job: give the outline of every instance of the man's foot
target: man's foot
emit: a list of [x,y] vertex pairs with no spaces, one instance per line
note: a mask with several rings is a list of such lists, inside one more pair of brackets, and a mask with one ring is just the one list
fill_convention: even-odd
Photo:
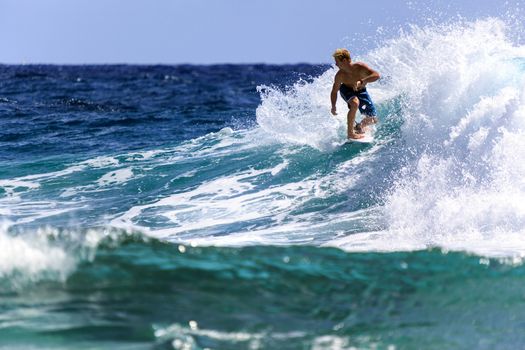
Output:
[[376,124],[378,120],[377,121],[377,117],[366,117],[362,119],[361,122],[357,123],[356,124],[354,130],[355,128],[356,133],[361,134],[363,134],[367,132],[368,130],[368,126],[371,125]]
[[365,133],[365,129],[364,131],[363,128],[361,124],[362,123],[356,123],[355,127],[354,128],[355,132],[358,134],[363,134]]

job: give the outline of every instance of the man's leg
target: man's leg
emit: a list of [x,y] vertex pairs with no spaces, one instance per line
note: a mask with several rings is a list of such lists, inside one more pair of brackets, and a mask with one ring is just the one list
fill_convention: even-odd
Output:
[[359,128],[364,132],[369,125],[375,124],[379,121],[376,116],[376,110],[374,105],[367,91],[363,91],[358,95],[360,105],[362,109],[361,108],[361,113],[363,116],[363,118],[359,124]]
[[359,124],[360,124],[361,128],[364,128],[370,125],[376,124],[378,121],[377,117],[373,116],[365,116],[361,121]]
[[348,101],[349,113],[348,111],[347,118],[347,137],[350,139],[359,139],[364,137],[364,136],[356,133],[354,129],[356,115],[359,105],[359,101],[357,97],[354,97]]
[[377,117],[373,116],[366,116],[360,121],[362,122],[357,123],[355,127],[357,133],[362,134],[366,133],[369,126],[377,123],[378,121]]

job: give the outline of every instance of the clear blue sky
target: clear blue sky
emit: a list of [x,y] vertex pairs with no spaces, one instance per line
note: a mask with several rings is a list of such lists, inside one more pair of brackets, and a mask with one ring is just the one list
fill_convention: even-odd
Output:
[[0,0],[0,63],[69,63],[73,64],[96,63],[163,63],[167,64],[188,63],[199,64],[222,63],[330,63],[330,54],[335,48],[346,46],[358,54],[376,46],[378,37],[386,38],[395,36],[399,28],[409,24],[426,24],[430,18],[438,22],[459,16],[467,19],[482,18],[492,15],[501,17],[521,13],[521,0],[359,0],[100,0]]

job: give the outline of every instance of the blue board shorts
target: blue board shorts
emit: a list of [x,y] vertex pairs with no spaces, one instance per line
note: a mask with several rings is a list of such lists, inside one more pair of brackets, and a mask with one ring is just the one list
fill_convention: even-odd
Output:
[[374,105],[366,89],[355,91],[351,88],[341,83],[340,89],[340,93],[343,99],[348,103],[353,97],[357,97],[359,100],[359,110],[362,115],[369,116],[376,116],[376,110]]

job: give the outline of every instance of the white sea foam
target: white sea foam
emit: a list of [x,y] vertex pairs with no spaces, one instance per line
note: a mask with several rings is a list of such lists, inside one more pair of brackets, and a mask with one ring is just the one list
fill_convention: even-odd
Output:
[[114,165],[118,165],[119,161],[112,157],[95,157],[95,158],[80,162],[69,166],[62,170],[50,172],[34,174],[6,180],[0,180],[0,188],[3,188],[7,195],[8,196],[16,196],[20,192],[24,192],[39,189],[43,182],[65,177],[72,174],[84,171],[89,168],[101,168]]
[[47,278],[62,280],[66,277],[73,271],[76,264],[74,259],[62,248],[51,246],[47,241],[45,235],[42,231],[37,232],[30,237],[26,236],[13,236],[8,233],[9,227],[13,224],[7,221],[4,221],[0,223],[0,247],[2,247],[2,252],[0,255],[0,280],[9,279],[12,287],[17,288],[19,285],[29,281],[34,281]]
[[267,133],[282,142],[293,143],[301,145],[307,145],[325,151],[333,150],[343,142],[346,134],[345,110],[344,103],[340,98],[337,105],[340,115],[336,118],[331,116],[329,109],[329,95],[335,70],[331,69],[310,83],[301,82],[296,84],[286,91],[264,86],[258,88],[261,93],[262,101],[256,112],[258,125]]
[[524,70],[525,48],[515,46],[506,38],[505,24],[495,18],[461,25],[417,29],[390,42],[365,58],[391,79],[382,88],[395,90],[403,96],[405,107],[403,111],[403,138],[413,159],[401,172],[382,208],[388,225],[384,231],[345,237],[331,243],[349,250],[383,250],[416,249],[431,247],[472,251],[479,254],[525,256],[525,183],[523,179],[525,152],[524,128],[525,124],[525,74]]
[[125,169],[120,169],[112,171],[108,173],[103,176],[98,180],[97,179],[97,184],[100,186],[104,186],[113,185],[125,182],[130,179],[133,178],[133,172],[132,168],[123,168]]
[[32,223],[37,220],[71,212],[85,207],[86,205],[80,202],[61,201],[51,200],[25,200],[18,196],[14,197],[10,196],[5,198],[0,198],[0,213],[2,216],[0,219],[9,219],[16,225]]
[[39,184],[34,182],[28,181],[21,179],[11,179],[9,180],[0,180],[0,187],[3,188],[6,193],[6,195],[12,197],[12,196],[16,196],[16,191],[19,190],[35,189],[39,187]]
[[[228,332],[206,329],[201,329],[196,321],[190,321],[189,325],[173,324],[167,327],[156,327],[154,334],[156,338],[162,341],[170,340],[174,349],[191,349],[196,347],[196,339],[211,339],[217,342],[226,342],[234,344],[238,347],[242,345],[247,349],[257,349],[266,348],[268,343],[275,345],[275,342],[282,343],[292,341],[303,340],[304,342],[311,341],[311,349],[316,350],[326,349],[337,350],[349,350],[356,349],[355,344],[365,344],[372,348],[378,348],[379,343],[375,341],[369,336],[355,336],[351,337],[326,334],[312,336],[312,334],[304,331],[298,331],[280,332],[276,330],[261,332]],[[385,348],[391,350],[395,349],[395,345],[390,345]],[[336,328],[341,325],[335,325]]]
[[[112,226],[123,227],[134,227],[154,233],[158,236],[165,236],[174,235],[178,233],[211,228],[219,226],[268,217],[285,213],[293,207],[293,203],[308,198],[312,194],[305,190],[309,185],[306,181],[299,184],[294,184],[254,191],[255,185],[252,181],[264,174],[278,172],[284,164],[281,164],[272,169],[262,170],[250,170],[226,177],[222,177],[203,184],[194,189],[169,196],[148,205],[136,206],[120,217],[111,222]],[[134,218],[138,218],[147,210],[151,213],[152,209],[156,209],[158,213],[171,222],[171,226],[166,229],[156,229],[152,230],[145,227],[137,227],[132,224]]]
[[[110,222],[110,226],[143,231],[154,236],[191,244],[206,245],[223,245],[236,246],[250,244],[315,244],[328,239],[345,228],[349,229],[356,224],[355,218],[345,213],[325,215],[316,213],[294,214],[293,212],[301,209],[305,203],[313,199],[328,199],[338,194],[344,195],[360,181],[369,176],[372,170],[366,163],[377,159],[379,147],[373,147],[366,152],[336,166],[329,175],[321,176],[315,174],[297,181],[274,185],[269,187],[259,186],[261,179],[268,175],[277,176],[289,166],[288,156],[293,155],[293,151],[280,151],[282,161],[274,166],[257,170],[251,169],[222,176],[203,183],[193,189],[164,197],[147,204],[133,207]],[[144,225],[139,222],[145,217],[162,217],[165,223],[164,228]],[[209,233],[222,228],[229,227],[227,235],[210,235]],[[266,220],[266,224],[261,224],[259,220]],[[237,230],[231,228],[240,223]]]

